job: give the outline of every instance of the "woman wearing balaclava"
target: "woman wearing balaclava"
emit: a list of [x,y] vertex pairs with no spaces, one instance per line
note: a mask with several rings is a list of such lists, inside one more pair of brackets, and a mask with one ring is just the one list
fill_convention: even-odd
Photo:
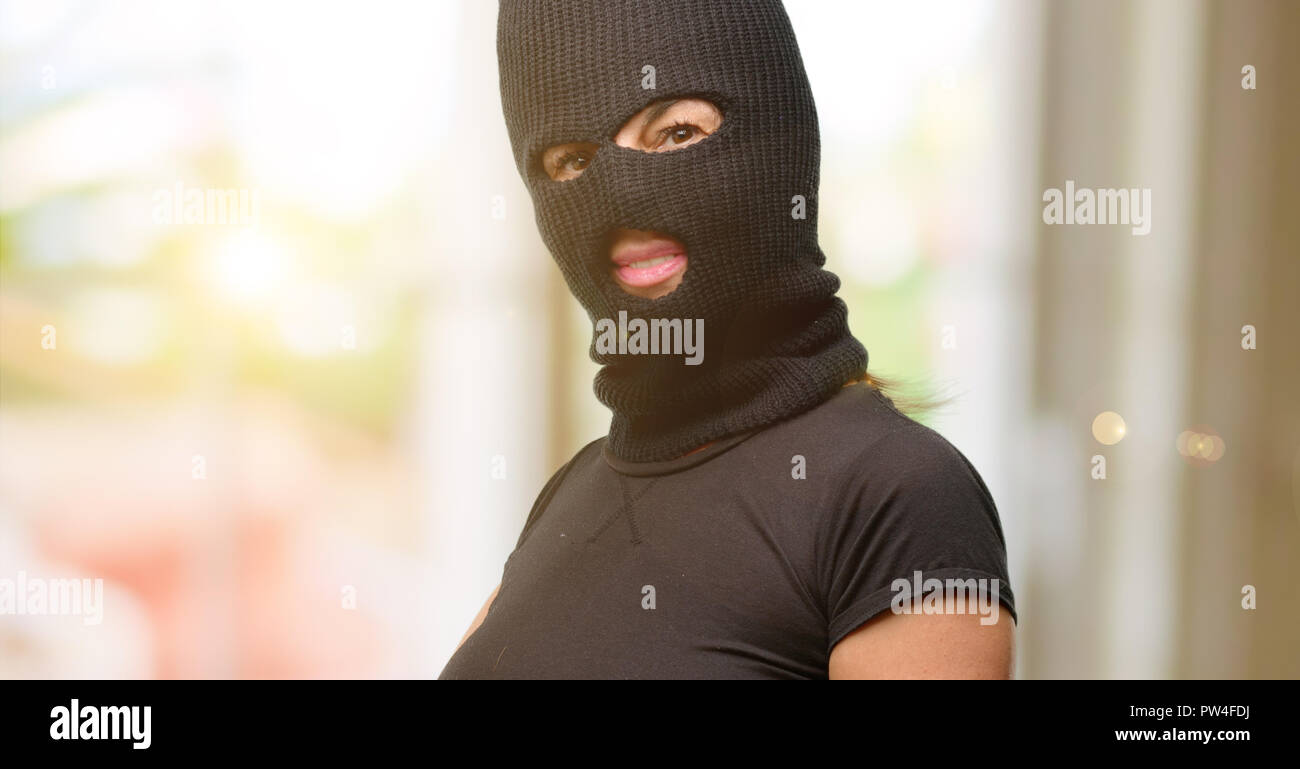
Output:
[[532,195],[539,228],[568,285],[592,319],[597,396],[614,412],[609,433],[580,450],[543,488],[504,567],[502,581],[442,673],[443,678],[1007,677],[1011,672],[1014,610],[1000,521],[987,489],[967,460],[942,437],[897,412],[866,375],[867,352],[847,329],[847,310],[816,239],[819,135],[814,103],[790,23],[779,2],[501,0],[497,42],[503,107],[517,167]]

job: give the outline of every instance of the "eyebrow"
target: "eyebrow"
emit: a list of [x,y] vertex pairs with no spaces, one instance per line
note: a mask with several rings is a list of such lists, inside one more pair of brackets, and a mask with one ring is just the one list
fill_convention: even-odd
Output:
[[675,104],[680,100],[676,99],[671,99],[661,102],[653,107],[643,120],[643,128],[648,126],[660,117]]

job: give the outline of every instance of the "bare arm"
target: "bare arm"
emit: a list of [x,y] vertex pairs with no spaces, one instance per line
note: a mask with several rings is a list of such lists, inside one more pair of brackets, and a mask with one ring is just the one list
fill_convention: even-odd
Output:
[[469,628],[463,636],[457,646],[457,650],[462,646],[467,639],[477,630],[484,620],[489,609],[496,597],[500,589],[500,582],[485,602],[473,620]]
[[873,618],[848,635],[832,649],[829,665],[829,678],[834,679],[928,679],[1008,679],[1014,676],[1014,622],[1007,610],[999,611],[995,624],[983,625],[971,606],[972,613],[914,614],[895,614],[887,612]]

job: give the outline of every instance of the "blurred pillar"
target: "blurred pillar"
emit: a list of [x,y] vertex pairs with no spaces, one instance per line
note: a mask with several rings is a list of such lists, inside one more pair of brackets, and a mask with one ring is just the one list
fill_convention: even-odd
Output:
[[[1300,29],[1300,4],[1287,0],[1259,0],[1247,3],[1216,0],[1208,8],[1207,66],[1200,84],[1206,99],[1202,116],[1204,139],[1199,165],[1203,180],[1195,252],[1197,279],[1185,336],[1193,342],[1185,426],[1206,425],[1219,434],[1226,445],[1223,457],[1213,464],[1185,469],[1183,487],[1181,646],[1177,672],[1183,676],[1300,678],[1300,199],[1300,55],[1295,32]],[[1242,608],[1243,586],[1256,588],[1257,609]],[[1242,327],[1255,326],[1257,348],[1244,350]],[[1255,90],[1244,89],[1242,68],[1255,67]]]
[[[1292,38],[1300,23],[1300,6],[1287,0],[1176,2],[1051,2],[1046,29],[1041,187],[1151,188],[1151,234],[1136,237],[1119,225],[1039,226],[1035,395],[1039,440],[1035,459],[1038,512],[1032,531],[1034,615],[1022,639],[1031,677],[1296,677],[1300,671],[1300,416],[1298,345],[1300,151],[1293,137],[1300,111],[1300,64]],[[1202,425],[1222,436],[1227,452],[1215,462],[1192,463],[1179,456],[1178,435]],[[1119,412],[1128,426],[1123,441],[1104,446],[1089,433],[1093,417],[1106,410]],[[1091,479],[1089,457],[1106,457],[1107,479]],[[1242,349],[1243,325],[1256,328],[1258,350]],[[1256,89],[1241,87],[1245,65],[1256,67]],[[1242,608],[1245,585],[1257,590],[1257,609]]]
[[[1049,189],[1151,189],[1150,233],[1137,236],[1129,224],[1039,224],[1035,400],[1038,431],[1029,482],[1036,500],[1029,588],[1034,611],[1022,640],[1029,677],[1163,677],[1173,674],[1178,632],[1180,480],[1183,468],[1172,446],[1184,422],[1188,367],[1187,348],[1197,179],[1195,174],[1203,32],[1201,3],[1154,0],[1140,3],[1073,1],[1049,4],[1045,31],[1040,193]],[[1105,411],[1118,412],[1128,425],[1125,437],[1111,446],[1092,435],[1093,418]],[[1106,478],[1093,478],[1094,456],[1106,462]]]

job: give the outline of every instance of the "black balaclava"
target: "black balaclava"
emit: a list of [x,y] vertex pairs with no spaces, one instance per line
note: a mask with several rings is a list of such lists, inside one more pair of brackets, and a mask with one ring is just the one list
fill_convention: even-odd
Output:
[[[867,352],[848,330],[846,305],[835,295],[840,280],[826,269],[816,230],[820,138],[814,102],[791,25],[780,2],[715,0],[500,0],[497,40],[503,108],[517,166],[532,196],[539,228],[567,283],[593,320],[628,318],[703,319],[703,362],[687,366],[683,356],[598,353],[593,335],[592,358],[603,366],[595,380],[596,396],[613,411],[607,449],[626,461],[657,461],[680,456],[712,440],[765,426],[819,405],[866,368]],[[611,275],[610,233],[619,228],[654,231],[675,237],[685,245],[688,263],[679,287],[654,301],[625,294]],[[653,154],[615,145],[613,138],[626,121],[653,101],[690,97],[705,98],[722,110],[723,122],[711,136],[681,149]],[[591,141],[599,148],[579,177],[565,181],[551,180],[540,160],[548,146]],[[648,67],[653,67],[654,89],[646,88]]]

